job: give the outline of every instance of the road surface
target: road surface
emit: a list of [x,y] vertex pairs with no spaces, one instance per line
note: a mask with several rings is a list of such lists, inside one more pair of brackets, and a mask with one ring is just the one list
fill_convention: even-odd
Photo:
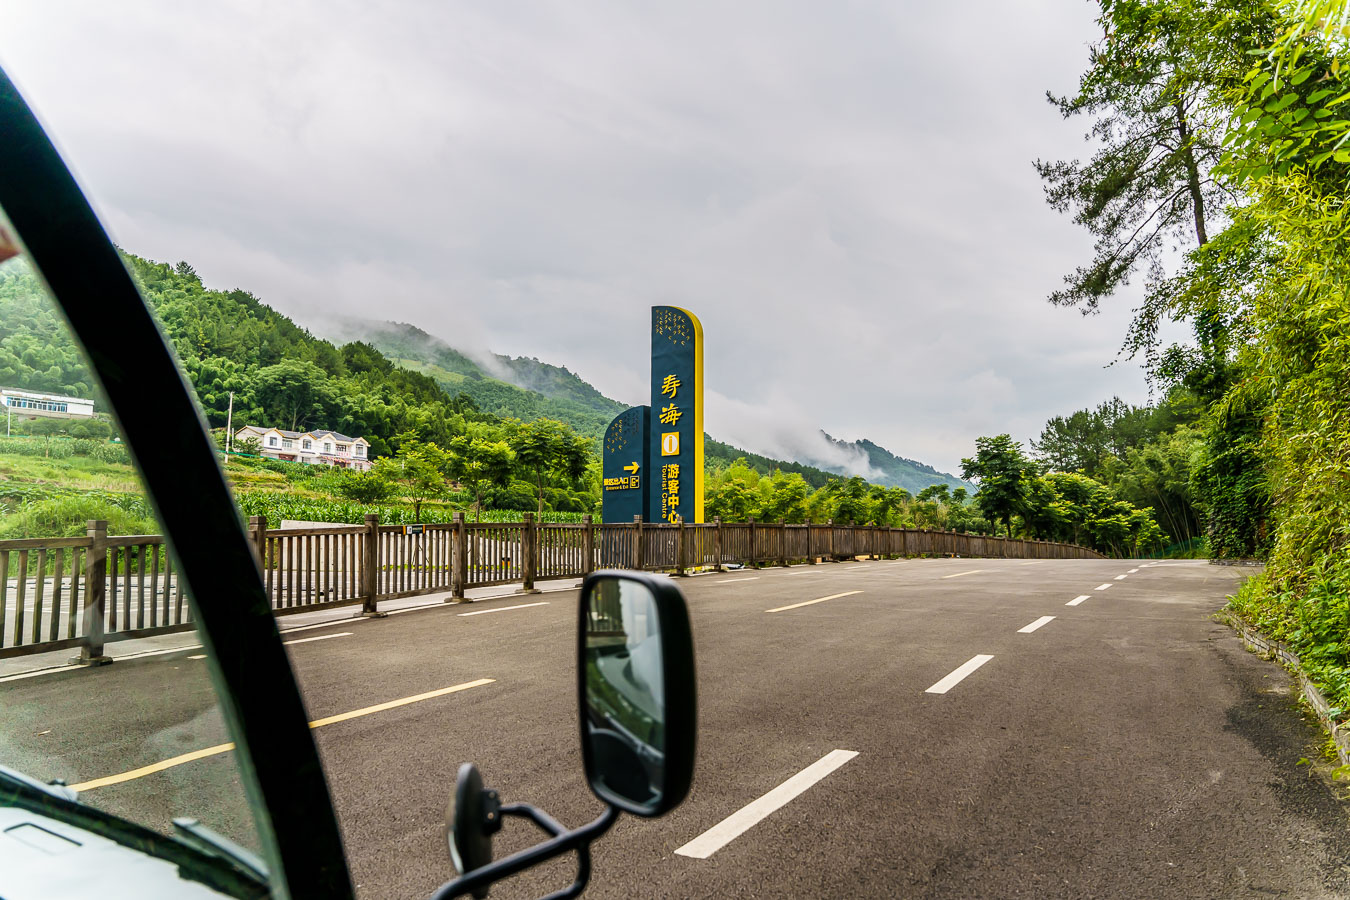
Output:
[[[699,759],[693,791],[685,805],[655,822],[625,816],[595,847],[591,897],[1338,897],[1350,892],[1350,825],[1345,806],[1305,760],[1316,755],[1316,733],[1296,709],[1288,676],[1247,651],[1214,616],[1245,572],[1201,563],[936,559],[864,562],[705,574],[680,581],[693,612],[700,694]],[[322,751],[361,896],[423,897],[451,875],[440,833],[457,766],[475,760],[506,802],[530,801],[572,826],[601,812],[581,779],[573,666],[576,590],[412,610],[379,620],[343,620],[286,634]],[[85,800],[160,823],[195,808],[207,824],[248,839],[231,753],[204,675],[202,649],[191,649],[0,683],[5,763],[86,786]],[[494,888],[493,897],[537,896],[570,883],[571,863],[560,861]],[[498,838],[499,856],[536,840],[532,825],[512,821]]]

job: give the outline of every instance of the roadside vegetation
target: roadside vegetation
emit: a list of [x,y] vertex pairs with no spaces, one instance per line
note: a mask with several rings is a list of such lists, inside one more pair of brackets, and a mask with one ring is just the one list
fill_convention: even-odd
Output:
[[[1344,716],[1350,705],[1350,305],[1350,42],[1350,4],[1343,0],[1264,3],[1251,0],[1196,0],[1184,2],[1102,0],[1102,34],[1074,96],[1051,98],[1066,117],[1080,117],[1090,129],[1091,160],[1038,163],[1050,203],[1090,230],[1098,242],[1092,259],[1069,276],[1051,301],[1090,312],[1133,276],[1143,275],[1146,291],[1121,353],[1143,358],[1158,391],[1196,411],[1137,451],[1189,489],[1189,512],[1172,498],[1162,522],[1174,538],[1197,526],[1215,557],[1257,557],[1267,564],[1232,600],[1232,608],[1270,636],[1289,643]],[[1162,323],[1187,323],[1191,340],[1166,346],[1159,338]]]

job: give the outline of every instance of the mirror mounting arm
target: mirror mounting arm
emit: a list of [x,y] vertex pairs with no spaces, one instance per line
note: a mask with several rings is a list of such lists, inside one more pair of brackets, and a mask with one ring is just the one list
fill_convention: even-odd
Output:
[[563,890],[549,894],[542,900],[559,900],[578,896],[588,884],[590,873],[589,844],[607,832],[617,819],[620,811],[610,804],[596,820],[570,831],[546,813],[528,804],[519,803],[501,806],[499,815],[526,818],[551,835],[551,839],[469,872],[443,885],[431,895],[431,900],[444,900],[469,894],[574,849],[578,855],[578,873],[573,885]]

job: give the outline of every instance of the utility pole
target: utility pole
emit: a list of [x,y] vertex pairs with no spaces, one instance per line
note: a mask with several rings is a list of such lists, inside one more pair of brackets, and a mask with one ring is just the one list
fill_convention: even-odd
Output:
[[227,423],[225,447],[227,453],[230,452],[232,445],[232,413],[234,392],[232,390],[229,394],[229,404],[227,414]]

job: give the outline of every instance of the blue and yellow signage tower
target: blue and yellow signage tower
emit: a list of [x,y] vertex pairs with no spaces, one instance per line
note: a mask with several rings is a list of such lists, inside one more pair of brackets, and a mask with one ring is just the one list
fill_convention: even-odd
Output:
[[646,522],[651,519],[649,501],[650,493],[647,489],[649,448],[651,443],[650,407],[641,406],[629,409],[615,417],[605,431],[602,453],[602,520],[607,523],[632,522],[634,517],[640,515]]
[[696,523],[704,521],[703,337],[702,327],[698,319],[686,310],[667,306],[652,307],[651,430],[647,486],[651,521]]

